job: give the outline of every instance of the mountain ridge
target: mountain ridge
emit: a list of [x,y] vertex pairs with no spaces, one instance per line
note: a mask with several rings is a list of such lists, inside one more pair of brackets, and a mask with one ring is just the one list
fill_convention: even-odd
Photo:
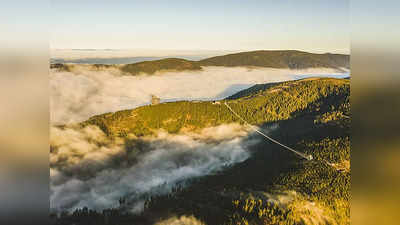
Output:
[[[258,67],[263,68],[294,69],[325,68],[329,68],[344,72],[344,69],[349,69],[349,65],[350,55],[326,53],[320,54],[294,50],[258,50],[256,51],[242,52],[212,57],[197,61],[189,60],[178,58],[168,58],[157,60],[152,60],[129,64],[97,64],[85,65],[92,70],[107,69],[112,68],[117,69],[126,74],[135,76],[136,75],[145,74],[152,75],[158,72],[169,71],[197,71],[202,69],[202,67],[212,66],[235,67]],[[50,64],[50,68],[62,71],[71,71],[80,64],[69,64],[57,63],[55,64]]]
[[[175,133],[180,132],[183,128],[188,129],[193,129],[219,125],[225,123],[239,122],[223,104],[219,104],[212,101],[179,101],[152,105],[143,106],[134,109],[96,115],[81,123],[83,126],[90,125],[97,125],[107,134],[111,136],[126,136],[130,134],[137,136],[142,136],[154,134],[154,130],[163,129],[170,133]],[[318,108],[318,101],[335,101],[336,107],[348,100],[350,84],[348,79],[324,78],[309,78],[305,79],[269,84],[264,84],[263,88],[254,89],[255,86],[245,90],[255,90],[248,94],[244,95],[239,98],[228,97],[225,101],[229,103],[233,109],[254,125],[288,119],[295,117],[305,109],[311,105]],[[348,109],[343,109],[347,112],[340,112],[341,115],[349,113]]]

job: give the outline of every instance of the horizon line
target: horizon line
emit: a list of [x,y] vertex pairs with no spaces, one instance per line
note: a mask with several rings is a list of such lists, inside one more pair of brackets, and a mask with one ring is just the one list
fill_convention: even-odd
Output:
[[311,51],[307,50],[297,49],[235,49],[219,49],[221,50],[213,49],[161,49],[141,48],[49,48],[50,51],[61,51],[65,50],[78,51],[133,51],[138,50],[142,51],[146,51],[175,52],[212,52],[236,52],[238,53],[243,52],[266,51],[297,51],[310,53],[317,54],[339,54],[350,55],[351,52],[350,49],[345,51],[341,50],[326,51],[318,50]]

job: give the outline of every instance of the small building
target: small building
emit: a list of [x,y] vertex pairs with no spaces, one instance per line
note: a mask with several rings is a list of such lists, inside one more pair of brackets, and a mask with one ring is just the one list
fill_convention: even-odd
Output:
[[156,97],[158,96],[153,95],[150,97],[152,97],[151,101],[151,105],[156,105],[160,103],[160,98]]
[[213,104],[218,104],[219,106],[220,102],[218,101],[213,101],[212,105]]

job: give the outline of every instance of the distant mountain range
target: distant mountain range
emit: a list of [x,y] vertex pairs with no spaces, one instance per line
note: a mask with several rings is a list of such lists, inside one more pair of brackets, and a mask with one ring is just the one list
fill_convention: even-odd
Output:
[[195,61],[177,58],[169,58],[157,60],[147,61],[129,64],[117,64],[113,65],[101,64],[94,64],[88,65],[55,63],[50,65],[51,69],[56,69],[62,71],[73,71],[75,67],[85,66],[90,70],[102,70],[111,68],[118,69],[127,74],[132,75],[148,74],[151,75],[157,72],[170,71],[193,71],[200,70],[206,66],[242,67],[258,67],[269,68],[292,69],[327,68],[335,69],[339,71],[343,71],[343,69],[349,69],[350,56],[343,54],[333,54],[329,53],[321,54],[310,53],[301,51],[291,50],[262,50],[258,51],[243,52],[208,58],[199,61]]

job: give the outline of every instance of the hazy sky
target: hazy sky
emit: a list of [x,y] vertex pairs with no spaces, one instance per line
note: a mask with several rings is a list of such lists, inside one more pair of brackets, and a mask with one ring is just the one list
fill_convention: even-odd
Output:
[[295,49],[316,52],[328,52],[349,53],[350,42],[349,35],[349,1],[343,0],[323,0],[319,1],[313,0],[290,1],[284,0],[277,1],[253,0],[242,1],[238,0],[213,1],[205,0],[198,1],[170,0],[161,1],[109,0],[53,0],[52,5],[51,30],[51,48],[64,49],[74,48],[95,49],[157,49],[180,50],[245,50],[268,49]]

